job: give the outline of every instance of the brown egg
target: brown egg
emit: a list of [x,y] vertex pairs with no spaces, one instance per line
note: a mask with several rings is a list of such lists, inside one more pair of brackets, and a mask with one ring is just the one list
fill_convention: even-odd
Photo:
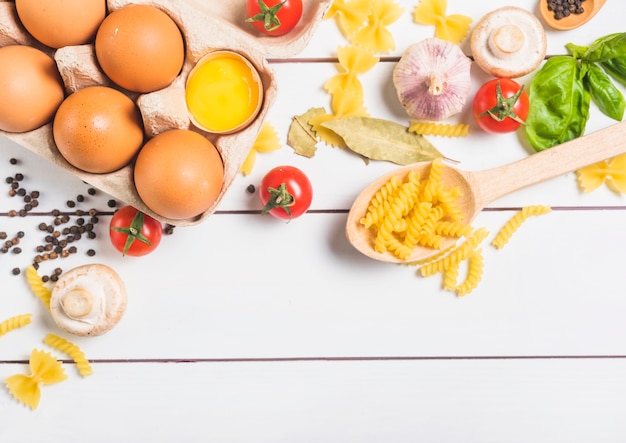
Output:
[[26,29],[35,39],[52,48],[84,44],[92,41],[99,26],[106,16],[106,0],[15,0],[15,6],[20,20]]
[[172,219],[185,219],[197,216],[210,208],[219,196],[224,180],[224,169],[221,157],[215,146],[206,138],[193,131],[181,129],[172,129],[159,134],[146,143],[137,157],[134,169],[134,180],[139,195],[144,203],[157,214]]
[[97,59],[103,71],[113,82],[126,89],[137,92],[151,92],[168,86],[180,72],[184,61],[184,41],[178,26],[166,13],[155,7],[146,5],[132,4],[123,7],[109,14],[100,27],[96,35],[95,48]]
[[27,132],[38,128],[52,120],[55,112],[63,100],[65,94],[63,82],[53,59],[41,51],[31,47],[30,46],[7,46],[0,48],[0,129],[9,132]]
[[77,168],[92,173],[107,173],[120,169],[132,160],[143,144],[144,135],[142,118],[139,109],[132,100],[120,91],[104,86],[91,86],[77,91],[66,98],[59,108],[54,119],[53,128],[54,140],[61,155],[71,164]]

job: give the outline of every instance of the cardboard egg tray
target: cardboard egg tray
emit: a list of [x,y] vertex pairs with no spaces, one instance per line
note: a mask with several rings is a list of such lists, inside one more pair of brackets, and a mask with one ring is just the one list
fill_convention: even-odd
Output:
[[[153,212],[142,202],[134,186],[132,163],[113,173],[93,174],[75,168],[62,157],[55,145],[52,132],[52,123],[27,133],[11,133],[0,131],[0,136],[5,136],[86,182],[120,200],[166,223],[180,226],[196,224],[212,214],[231,185],[248,153],[277,94],[276,80],[267,62],[266,57],[280,58],[295,55],[307,45],[317,25],[333,0],[303,0],[303,17],[296,28],[285,35],[276,37],[262,36],[249,23],[245,23],[246,13],[246,0],[140,0],[136,1],[109,0],[107,4],[109,13],[129,4],[145,4],[161,8],[177,23],[185,38],[186,54],[182,71],[171,85],[161,90],[145,94],[127,93],[137,104],[142,114],[147,139],[169,129],[192,129],[198,131],[215,144],[224,161],[225,175],[223,187],[215,203],[203,213],[189,219],[168,219]],[[237,52],[247,57],[260,73],[264,91],[264,101],[258,116],[249,126],[234,134],[218,135],[202,132],[191,124],[185,104],[185,84],[187,76],[197,61],[205,54],[215,49],[225,49]],[[55,59],[68,94],[86,86],[101,85],[117,87],[99,70],[93,44],[65,47],[55,50],[44,46],[32,38],[20,23],[12,1],[0,0],[0,47],[15,44],[29,45],[42,50]]]

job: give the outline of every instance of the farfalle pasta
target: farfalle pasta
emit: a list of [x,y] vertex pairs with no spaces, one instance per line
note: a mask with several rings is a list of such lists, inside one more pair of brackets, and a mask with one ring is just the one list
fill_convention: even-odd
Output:
[[42,279],[39,275],[34,265],[30,264],[26,269],[25,273],[27,282],[35,296],[40,299],[45,306],[50,312],[50,306],[51,292],[44,284]]
[[275,151],[281,148],[277,132],[273,126],[268,122],[264,122],[258,135],[240,169],[240,172],[244,175],[249,175],[252,171],[256,158],[257,153],[265,153]]
[[551,208],[549,206],[537,205],[532,205],[521,208],[513,217],[509,219],[496,235],[492,242],[493,246],[499,249],[503,248],[512,236],[527,219],[532,216],[542,215],[551,212]]
[[371,0],[334,0],[324,16],[325,19],[335,19],[338,27],[346,39],[350,39],[357,31],[366,24],[371,5]]
[[326,82],[324,86],[325,90],[331,94],[338,90],[342,90],[349,95],[355,95],[353,94],[363,95],[363,89],[358,76],[367,72],[373,68],[378,62],[379,58],[375,56],[368,49],[353,45],[348,46],[342,46],[338,48],[338,59],[341,72]]
[[391,0],[371,0],[370,12],[368,16],[368,23],[356,31],[351,40],[356,44],[368,49],[375,53],[387,53],[395,49],[395,40],[392,33],[386,28],[397,21],[403,13],[404,9]]
[[591,192],[605,184],[613,191],[620,194],[626,193],[626,153],[613,158],[599,162],[576,171],[576,175],[579,186],[582,191],[586,193]]
[[470,125],[461,123],[456,124],[452,124],[433,122],[411,122],[409,126],[409,131],[418,134],[426,136],[434,136],[457,137],[465,137],[469,135]]
[[81,376],[86,377],[93,373],[93,369],[80,348],[75,344],[61,337],[51,333],[49,333],[44,339],[44,343],[55,349],[68,355],[74,361]]
[[464,15],[458,14],[447,15],[447,0],[420,0],[413,12],[413,19],[416,24],[435,26],[435,37],[455,44],[459,44],[467,36],[473,19]]
[[0,323],[0,337],[16,329],[24,327],[30,324],[32,315],[30,314],[22,314],[15,316],[11,317],[1,322]]
[[331,103],[332,113],[326,113],[313,117],[308,121],[317,136],[328,145],[342,148],[346,147],[344,140],[337,134],[329,129],[322,126],[323,123],[334,120],[347,117],[365,117],[369,115],[364,106],[363,99],[363,95],[352,95],[347,93],[342,89],[336,89],[331,97]]
[[41,350],[35,349],[31,352],[29,363],[30,371],[30,375],[19,374],[8,377],[4,380],[6,388],[14,399],[34,410],[38,407],[41,395],[41,386],[55,384],[68,379],[61,362],[56,359],[50,354]]

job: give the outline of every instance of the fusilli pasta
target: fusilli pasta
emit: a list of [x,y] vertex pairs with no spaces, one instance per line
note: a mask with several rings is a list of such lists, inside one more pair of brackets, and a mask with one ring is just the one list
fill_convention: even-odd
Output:
[[446,238],[468,236],[472,230],[471,226],[460,223],[463,214],[457,203],[460,192],[458,187],[447,187],[442,180],[444,168],[442,158],[432,160],[428,174],[424,179],[416,171],[411,171],[403,179],[393,176],[372,196],[364,215],[359,221],[364,228],[372,230],[375,238],[373,246],[374,250],[381,253],[389,252],[401,259],[409,258],[416,246],[421,246],[439,250],[445,248]]
[[468,136],[470,127],[468,124],[450,124],[434,122],[410,122],[409,131],[418,134],[426,136],[464,137]]
[[439,272],[443,272],[455,265],[467,259],[471,253],[488,235],[488,231],[483,227],[477,229],[460,245],[454,249],[448,254],[437,260],[429,262],[420,268],[420,272],[422,276],[428,276]]
[[0,337],[15,329],[21,328],[31,323],[31,314],[22,314],[20,315],[14,316],[5,320],[0,323]]
[[503,248],[517,230],[522,224],[525,221],[531,216],[535,216],[545,214],[551,212],[551,208],[549,206],[535,205],[525,206],[510,219],[504,225],[493,240],[492,245],[499,249]]
[[461,284],[454,288],[458,296],[463,296],[468,294],[477,287],[482,277],[484,265],[484,262],[481,249],[477,249],[472,251],[468,259],[469,261],[466,279]]
[[49,333],[44,339],[44,343],[68,355],[74,361],[81,376],[86,377],[92,374],[93,370],[89,362],[85,357],[81,349],[75,344],[63,338],[51,333]]
[[44,284],[42,279],[37,272],[34,265],[30,264],[26,269],[25,275],[28,283],[35,296],[39,298],[49,311],[50,309],[50,304],[51,292]]

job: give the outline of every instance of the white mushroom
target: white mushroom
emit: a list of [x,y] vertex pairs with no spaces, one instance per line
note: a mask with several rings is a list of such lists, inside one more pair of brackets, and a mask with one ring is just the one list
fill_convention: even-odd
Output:
[[460,112],[463,108],[471,87],[470,71],[471,63],[458,46],[447,41],[436,38],[428,38],[412,45],[407,48],[393,70],[393,81],[399,100],[409,116],[414,119],[421,120],[441,120]]
[[116,325],[124,314],[127,303],[127,296],[125,286],[119,275],[111,268],[102,264],[91,264],[74,268],[62,274],[52,290],[50,305],[51,315],[58,326],[67,332],[81,336],[95,336],[100,335],[108,331]]
[[479,67],[487,73],[495,77],[508,78],[515,78],[523,76],[535,70],[544,59],[547,48],[547,41],[544,29],[537,17],[527,10],[517,7],[507,6],[495,10],[482,17],[476,25],[471,36],[471,50],[475,61]]

